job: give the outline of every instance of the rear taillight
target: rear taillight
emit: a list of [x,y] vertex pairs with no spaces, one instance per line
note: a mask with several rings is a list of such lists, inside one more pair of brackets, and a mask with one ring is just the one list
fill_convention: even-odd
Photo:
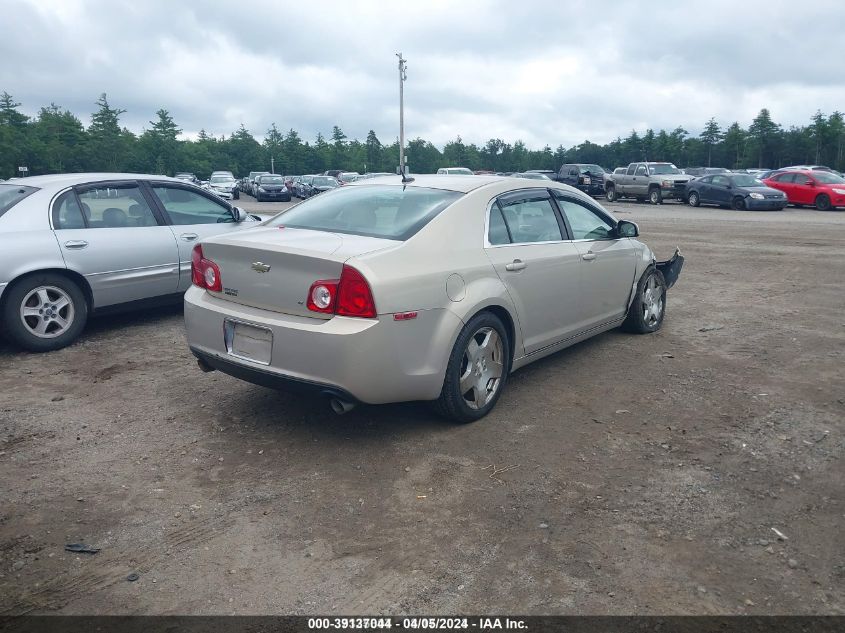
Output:
[[222,292],[222,281],[219,267],[211,260],[204,257],[201,245],[198,244],[193,248],[191,262],[191,271],[193,284],[201,288],[216,292]]
[[364,318],[375,318],[377,314],[373,297],[369,284],[358,270],[344,264],[339,280],[320,280],[313,283],[309,289],[306,305],[309,310],[321,313]]

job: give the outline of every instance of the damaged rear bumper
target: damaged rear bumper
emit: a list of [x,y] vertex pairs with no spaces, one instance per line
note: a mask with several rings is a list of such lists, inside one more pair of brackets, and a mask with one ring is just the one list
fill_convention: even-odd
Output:
[[667,289],[672,287],[676,282],[679,276],[684,263],[684,258],[681,254],[679,248],[676,247],[674,255],[669,259],[665,261],[656,262],[655,266],[663,274]]

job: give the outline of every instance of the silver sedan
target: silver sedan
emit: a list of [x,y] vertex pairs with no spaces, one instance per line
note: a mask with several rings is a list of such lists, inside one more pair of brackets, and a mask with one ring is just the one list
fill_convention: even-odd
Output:
[[568,185],[513,177],[419,176],[404,183],[398,175],[365,180],[310,199],[251,230],[209,239],[194,247],[193,285],[185,294],[185,316],[189,346],[206,372],[216,369],[264,386],[305,388],[325,395],[339,414],[359,403],[431,400],[445,416],[464,422],[480,419],[492,409],[505,388],[509,374],[527,364],[601,332],[621,326],[630,332],[647,333],[659,330],[666,314],[666,291],[677,279],[684,259],[678,255],[659,263],[650,249],[638,239],[637,225],[615,219],[594,200]]
[[212,194],[182,180],[134,174],[63,174],[31,177],[0,185],[0,330],[20,346],[33,351],[47,351],[67,346],[80,335],[91,312],[144,300],[177,298],[191,285],[191,248],[203,238],[257,224],[256,219]]

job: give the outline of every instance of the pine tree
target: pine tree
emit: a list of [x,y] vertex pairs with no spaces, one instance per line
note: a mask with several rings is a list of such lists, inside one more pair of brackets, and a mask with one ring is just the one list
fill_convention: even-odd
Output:
[[722,133],[720,128],[715,119],[711,117],[705,126],[699,137],[699,138],[707,148],[707,165],[708,167],[712,166],[712,152],[713,146],[717,144],[722,138]]

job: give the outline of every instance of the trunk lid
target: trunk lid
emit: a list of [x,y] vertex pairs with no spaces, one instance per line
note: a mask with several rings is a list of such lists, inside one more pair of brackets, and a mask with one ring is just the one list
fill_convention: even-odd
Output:
[[339,279],[344,261],[352,257],[402,244],[395,240],[283,227],[259,227],[204,241],[202,245],[204,256],[218,264],[224,291],[218,297],[240,304],[288,314],[324,319],[332,316],[307,310],[306,301],[310,286],[317,280]]

